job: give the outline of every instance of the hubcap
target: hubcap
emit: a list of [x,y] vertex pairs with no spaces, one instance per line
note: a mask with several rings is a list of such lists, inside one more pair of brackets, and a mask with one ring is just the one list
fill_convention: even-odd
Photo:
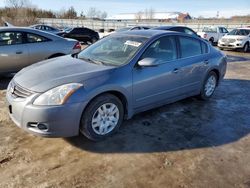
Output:
[[96,110],[92,118],[92,127],[95,133],[99,135],[104,135],[109,133],[117,126],[119,119],[119,110],[117,106],[115,104],[111,103],[105,103]]
[[213,75],[211,75],[208,79],[205,85],[205,92],[206,96],[210,97],[213,93],[215,89],[216,85],[216,77]]

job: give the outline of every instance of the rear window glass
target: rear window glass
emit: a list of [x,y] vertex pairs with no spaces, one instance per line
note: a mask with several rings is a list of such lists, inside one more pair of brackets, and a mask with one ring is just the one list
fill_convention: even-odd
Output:
[[198,55],[202,54],[202,51],[200,41],[192,38],[184,37],[179,37],[180,43],[181,57],[184,58]]

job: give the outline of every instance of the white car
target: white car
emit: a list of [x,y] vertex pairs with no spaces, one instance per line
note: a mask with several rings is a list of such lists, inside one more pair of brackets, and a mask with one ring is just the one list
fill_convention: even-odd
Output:
[[210,42],[211,44],[218,43],[219,39],[220,39],[229,32],[228,31],[225,27],[218,27],[211,26],[207,27],[204,27],[201,32],[196,33],[202,38]]
[[218,46],[221,50],[226,49],[241,49],[245,52],[247,52],[249,50],[250,42],[250,28],[239,28],[233,30],[219,40],[218,45]]

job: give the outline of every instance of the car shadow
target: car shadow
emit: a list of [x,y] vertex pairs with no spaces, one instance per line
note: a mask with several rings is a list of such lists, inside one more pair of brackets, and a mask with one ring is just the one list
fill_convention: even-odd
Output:
[[250,57],[237,56],[233,55],[227,55],[227,57],[228,63],[235,62],[250,61]]
[[225,144],[229,144],[237,141],[246,136],[250,133],[250,100],[249,96],[250,90],[250,80],[238,80],[228,79],[223,81],[213,97],[208,101],[201,101],[194,97],[190,98],[136,115],[130,120],[124,122],[119,132],[111,137],[99,142],[94,142],[90,141],[81,135],[76,137],[66,138],[65,141],[80,149],[97,153],[147,153],[173,151],[220,146]]

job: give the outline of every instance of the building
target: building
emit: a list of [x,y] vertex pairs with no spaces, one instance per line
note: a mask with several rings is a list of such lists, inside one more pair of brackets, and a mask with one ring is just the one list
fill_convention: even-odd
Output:
[[186,14],[179,12],[157,12],[149,11],[147,12],[129,13],[125,13],[119,14],[106,18],[106,20],[126,21],[141,20],[159,20],[157,21],[170,20],[181,21],[189,19],[191,19],[191,17],[187,12]]

